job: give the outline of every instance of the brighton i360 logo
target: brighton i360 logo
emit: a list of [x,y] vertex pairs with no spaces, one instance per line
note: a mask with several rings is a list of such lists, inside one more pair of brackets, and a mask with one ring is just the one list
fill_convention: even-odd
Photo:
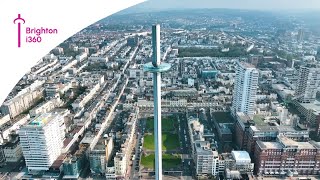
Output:
[[18,26],[18,48],[22,47],[21,46],[21,23],[22,21],[24,25],[25,21],[22,17],[21,19],[21,15],[19,13],[18,16],[15,20],[14,18],[14,24],[17,24]]
[[17,24],[18,28],[17,30],[18,32],[18,48],[22,47],[21,46],[23,34],[23,32],[25,32],[25,38],[24,38],[26,43],[41,43],[43,39],[42,35],[45,34],[57,34],[58,32],[59,31],[55,28],[45,28],[43,27],[39,28],[33,27],[35,28],[25,27],[24,31],[21,31],[23,30],[21,26],[23,22],[23,24],[25,24],[25,20],[21,17],[21,14],[18,14],[18,17],[14,19],[14,24]]

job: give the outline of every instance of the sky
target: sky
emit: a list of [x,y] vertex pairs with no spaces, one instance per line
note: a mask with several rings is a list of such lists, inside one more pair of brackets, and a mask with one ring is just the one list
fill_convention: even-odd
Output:
[[217,8],[238,9],[245,9],[268,10],[307,10],[311,9],[316,10],[320,10],[320,0],[150,0],[146,2],[129,9],[129,11],[149,11],[160,10],[173,9],[208,8]]

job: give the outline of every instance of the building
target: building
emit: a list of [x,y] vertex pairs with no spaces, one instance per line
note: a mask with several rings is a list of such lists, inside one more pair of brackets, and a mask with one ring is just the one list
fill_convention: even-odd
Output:
[[63,147],[63,142],[65,138],[65,133],[64,116],[68,115],[68,110],[61,110],[54,113],[45,113],[38,116],[34,118],[27,124],[21,127],[20,131],[19,129],[20,142],[25,160],[29,173],[33,174],[33,172],[44,171],[48,170],[54,162],[60,155]]
[[225,172],[229,170],[233,171],[237,171],[240,173],[238,174],[243,174],[252,173],[254,169],[254,163],[251,162],[251,159],[248,152],[244,151],[233,151],[230,153],[224,153],[219,156],[219,169],[220,173]]
[[201,72],[201,77],[204,78],[211,78],[209,79],[213,78],[212,79],[216,78],[216,75],[220,72],[218,70],[214,69],[203,69]]
[[108,61],[108,57],[106,56],[102,56],[98,54],[94,54],[92,55],[88,58],[88,62],[92,63],[96,63],[100,62],[103,63],[107,63]]
[[275,141],[278,135],[282,134],[291,139],[304,142],[309,140],[309,131],[307,130],[297,129],[291,126],[284,126],[276,123],[276,121],[270,120],[263,120],[265,119],[256,115],[252,118],[251,118],[243,113],[237,112],[237,120],[235,124],[235,134],[234,138],[237,146],[242,150],[246,151],[252,156],[254,155],[255,151],[256,142],[259,141],[267,142],[270,141]]
[[320,171],[320,143],[312,141],[306,142],[298,142],[286,137],[280,134],[275,142],[269,142],[257,141],[256,144],[254,159],[255,163],[255,171],[258,175],[267,176],[288,176],[311,175],[319,175]]
[[97,144],[92,151],[90,151],[89,157],[90,165],[90,169],[92,173],[96,174],[101,173],[105,173],[106,167],[106,162],[107,164],[106,157],[106,149],[105,145],[101,144]]
[[71,83],[63,83],[65,84],[59,83],[47,83],[44,85],[45,89],[45,94],[46,98],[51,99],[49,98],[54,98],[58,96],[58,94],[63,94],[72,87]]
[[6,162],[5,161],[5,156],[3,150],[3,145],[0,145],[0,163]]
[[47,101],[45,101],[39,104],[35,107],[30,110],[29,113],[30,117],[35,117],[40,114],[45,113],[46,113],[63,104],[62,103],[62,102],[60,98],[58,97],[59,98],[54,98]]
[[115,155],[114,161],[115,173],[118,178],[124,178],[127,170],[127,159],[126,154],[122,153],[116,153],[116,157]]
[[139,41],[139,36],[135,35],[137,36],[131,37],[130,36],[127,40],[127,45],[132,47],[137,46],[139,45],[140,39]]
[[251,55],[253,54],[249,55],[248,62],[249,63],[255,66],[256,68],[258,66],[259,62],[260,61],[261,61],[263,57],[260,55]]
[[195,117],[190,116],[188,120],[188,126],[189,130],[192,149],[192,153],[194,164],[195,162],[196,173],[198,177],[202,177],[205,178],[210,175],[216,176],[219,172],[219,167],[218,163],[219,159],[218,152],[214,147],[211,147],[210,142],[206,141],[204,137],[204,126],[200,123],[198,118],[193,118]]
[[80,148],[74,155],[68,156],[64,159],[63,164],[63,170],[64,174],[63,178],[66,179],[77,179],[79,176],[82,169],[86,167],[87,163],[86,150],[87,149],[85,146],[81,146]]
[[297,36],[297,40],[298,42],[302,42],[304,39],[304,33],[303,29],[299,29],[298,32]]
[[237,112],[236,115],[235,130],[234,137],[236,145],[241,149],[247,149],[248,142],[248,138],[249,130],[250,126],[254,125],[254,121],[247,115],[242,112]]
[[320,117],[320,102],[316,100],[314,102],[310,103],[300,103],[296,101],[294,101],[294,103],[297,109],[305,119],[309,127],[315,128],[313,127],[318,127],[320,122],[318,120]]
[[12,120],[1,125],[0,130],[0,143],[4,143],[10,141],[11,135],[16,133],[20,128],[21,126],[25,124],[29,121],[30,117],[29,115],[20,115],[18,116]]
[[320,86],[320,68],[315,68],[305,67],[305,66],[300,68],[298,81],[295,93],[295,99],[296,97],[298,101],[302,103],[311,103],[315,101],[316,99],[317,88]]
[[232,132],[230,126],[234,124],[232,122],[231,125],[228,123],[218,123],[218,127],[217,130],[219,138],[220,139],[222,140],[220,141],[227,142],[232,142]]
[[233,99],[232,110],[234,115],[237,112],[243,112],[249,115],[253,115],[255,111],[254,108],[255,104],[258,85],[259,72],[257,70],[253,65],[243,62],[238,62],[237,68],[236,71],[236,75],[234,89]]
[[5,161],[10,163],[11,162],[15,162],[15,163],[20,161],[22,157],[22,150],[20,144],[18,135],[12,135],[9,137],[11,137],[10,141],[6,143],[2,146],[4,155],[5,157]]
[[213,175],[216,176],[219,172],[219,167],[218,162],[219,164],[219,159],[218,152],[210,147],[210,143],[206,141],[196,141],[193,145],[195,149],[194,160],[196,168],[196,173],[198,177],[205,177],[209,175]]
[[112,137],[108,137],[105,141],[106,149],[106,161],[108,162],[110,160],[114,146],[113,138]]
[[56,47],[51,51],[55,54],[63,54],[64,53],[64,49],[61,47]]
[[23,90],[13,98],[4,102],[1,107],[1,111],[3,115],[9,114],[12,119],[14,118],[26,110],[31,107],[40,100],[43,94],[43,90],[45,90],[41,87],[30,88],[32,87]]
[[120,151],[116,153],[114,160],[115,173],[118,178],[127,178],[127,172],[130,161],[130,159],[135,143],[136,138],[135,140],[136,125],[139,111],[137,107],[134,112],[136,113],[131,113],[128,118],[129,119],[123,119],[126,121],[121,140],[121,147]]
[[252,126],[249,128],[247,150],[251,155],[254,153],[255,145],[256,145],[256,141],[275,141],[280,134],[285,136],[288,138],[301,142],[305,142],[309,140],[309,131],[307,130],[299,130],[289,126],[270,126],[266,124],[267,125],[257,126]]

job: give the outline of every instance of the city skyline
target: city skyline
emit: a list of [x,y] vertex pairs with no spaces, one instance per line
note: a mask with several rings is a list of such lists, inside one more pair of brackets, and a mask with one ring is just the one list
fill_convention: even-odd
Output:
[[[113,15],[89,26],[60,44],[39,60],[17,84],[0,107],[0,179],[86,179],[90,180],[161,179],[245,179],[268,180],[278,178],[307,178],[315,180],[320,178],[320,76],[318,72],[320,68],[320,23],[311,10],[306,13],[281,11],[277,12],[254,10],[208,9],[215,5],[208,1],[206,9],[190,9],[205,6],[196,2],[186,1],[181,11],[173,10]],[[157,8],[178,7],[180,2],[172,2]],[[229,5],[227,0],[224,4],[218,3],[214,6]],[[242,7],[237,1],[233,6]],[[255,7],[257,2],[249,6]]]

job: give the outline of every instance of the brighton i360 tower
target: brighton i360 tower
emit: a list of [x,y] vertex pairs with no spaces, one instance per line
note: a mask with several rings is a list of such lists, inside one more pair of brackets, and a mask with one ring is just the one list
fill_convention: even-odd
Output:
[[152,43],[153,51],[152,62],[148,63],[144,65],[144,71],[151,72],[153,73],[153,81],[154,103],[154,125],[155,157],[155,179],[158,180],[162,180],[162,143],[161,116],[161,73],[167,71],[171,68],[171,65],[167,63],[161,63],[160,50],[160,25],[155,25],[153,26],[152,27]]

